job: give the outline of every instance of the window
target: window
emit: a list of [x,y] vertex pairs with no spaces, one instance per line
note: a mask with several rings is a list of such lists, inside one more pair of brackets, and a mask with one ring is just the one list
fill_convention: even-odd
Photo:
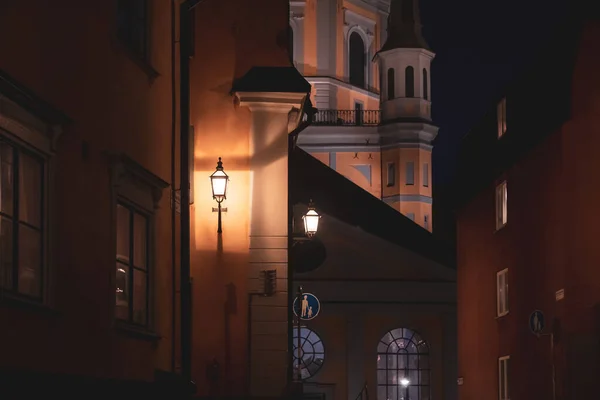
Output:
[[498,138],[502,137],[503,136],[507,129],[506,108],[506,98],[503,98],[500,102],[497,107],[497,116],[498,134]]
[[154,265],[154,214],[157,209],[164,190],[168,184],[123,154],[112,155],[112,178],[115,215],[114,222],[116,262],[114,287],[115,293],[113,299],[115,306],[114,315],[118,322],[117,327],[143,334],[152,334],[153,318],[153,306],[151,302],[153,289]]
[[405,70],[405,97],[411,98],[414,97],[414,69],[412,66],[408,66]]
[[428,163],[424,163],[422,167],[422,184],[424,187],[428,187],[429,185],[429,165]]
[[0,136],[0,289],[40,301],[43,299],[45,220],[45,160]]
[[149,233],[148,216],[141,213],[132,206],[120,202],[117,206],[117,243],[116,266],[116,315],[118,319],[143,326],[148,326],[149,290],[149,271],[148,267]]
[[118,0],[117,5],[117,34],[119,38],[129,49],[143,60],[147,60],[148,56],[148,7],[147,0]]
[[349,78],[350,84],[363,88],[365,85],[365,78],[366,58],[364,42],[359,33],[355,32],[352,32],[349,39]]
[[510,356],[499,357],[498,363],[499,367],[499,400],[510,400],[509,379],[509,364]]
[[318,334],[306,327],[300,327],[300,350],[298,350],[298,330],[296,326],[293,331],[293,359],[295,372],[295,376],[297,376],[298,365],[300,368],[300,373],[303,380],[314,377],[323,365],[325,353],[323,343]]
[[363,104],[357,101],[355,101],[355,119],[356,125],[362,125],[363,121]]
[[496,187],[496,230],[500,229],[507,224],[507,185],[506,180]]
[[394,68],[389,68],[387,72],[387,96],[388,100],[391,100],[395,98],[395,72]]
[[509,313],[508,294],[508,268],[498,272],[497,275],[497,312],[497,316],[500,317],[505,315]]
[[404,400],[409,399],[430,400],[430,382],[429,349],[427,344],[419,334],[409,329],[398,328],[386,333],[380,341],[377,347],[377,400]]
[[406,165],[406,185],[414,185],[414,162],[407,162]]
[[395,174],[396,170],[395,167],[395,163],[388,163],[387,166],[387,185],[388,187],[396,185],[395,184]]
[[415,213],[407,213],[406,216],[413,221],[415,221]]
[[428,100],[428,74],[426,69],[424,67],[422,71],[423,87],[423,98],[426,100]]
[[429,230],[429,215],[425,215],[424,218],[424,228],[428,230]]

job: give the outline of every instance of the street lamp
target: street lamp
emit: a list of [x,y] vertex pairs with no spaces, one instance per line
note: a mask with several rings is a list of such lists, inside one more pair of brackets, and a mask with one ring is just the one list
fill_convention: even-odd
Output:
[[227,184],[229,179],[228,175],[224,172],[223,168],[223,164],[219,156],[216,170],[210,176],[212,189],[213,199],[217,201],[218,205],[217,209],[213,208],[213,212],[218,212],[218,226],[217,233],[222,233],[221,213],[227,211],[227,209],[222,209],[221,204],[226,198]]
[[311,198],[309,202],[308,209],[307,213],[302,217],[304,222],[305,234],[310,238],[314,237],[318,230],[319,220],[321,217],[315,210],[314,204]]

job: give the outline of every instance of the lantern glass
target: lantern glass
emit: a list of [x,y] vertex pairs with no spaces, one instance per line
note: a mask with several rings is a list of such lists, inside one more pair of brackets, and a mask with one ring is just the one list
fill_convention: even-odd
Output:
[[319,221],[320,217],[317,212],[313,209],[309,209],[307,213],[303,217],[304,222],[305,234],[310,237],[314,236],[318,229]]
[[223,170],[216,170],[211,176],[211,181],[213,196],[213,198],[219,202],[226,198],[226,193],[228,177]]

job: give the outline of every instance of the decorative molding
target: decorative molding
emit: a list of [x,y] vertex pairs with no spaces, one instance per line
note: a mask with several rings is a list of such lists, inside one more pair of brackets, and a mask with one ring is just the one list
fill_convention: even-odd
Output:
[[338,87],[347,89],[361,94],[369,97],[376,101],[380,101],[380,96],[378,93],[367,90],[342,81],[338,79],[329,77],[305,76],[305,78],[311,85],[322,84],[327,84]]

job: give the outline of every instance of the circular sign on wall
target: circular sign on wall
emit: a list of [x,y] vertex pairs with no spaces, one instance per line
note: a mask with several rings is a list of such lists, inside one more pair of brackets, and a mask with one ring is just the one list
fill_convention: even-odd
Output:
[[300,302],[298,296],[295,297],[293,304],[293,308],[294,314],[302,320],[306,320],[306,321],[314,319],[319,314],[320,310],[320,303],[317,297],[310,293],[303,293],[300,298]]

